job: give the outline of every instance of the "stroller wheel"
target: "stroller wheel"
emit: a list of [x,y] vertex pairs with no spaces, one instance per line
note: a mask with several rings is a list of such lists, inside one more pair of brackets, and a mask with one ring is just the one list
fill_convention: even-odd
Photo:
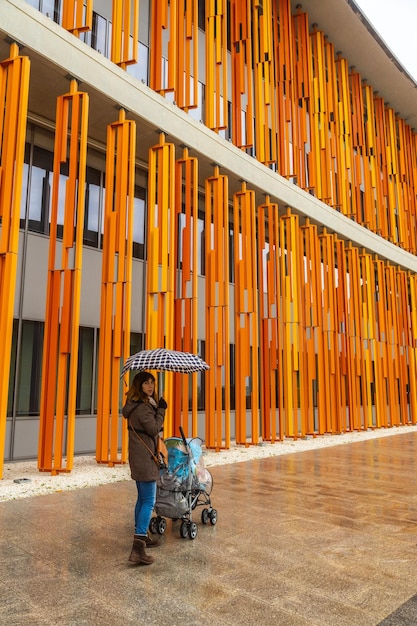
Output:
[[158,517],[157,520],[157,530],[160,535],[164,534],[167,525],[165,519],[161,517]]
[[180,529],[180,534],[182,538],[187,538],[189,534],[189,527],[188,520],[187,522],[186,520],[182,522]]
[[203,524],[207,524],[209,521],[209,510],[206,508],[205,507],[202,511],[201,518]]
[[210,517],[210,521],[211,525],[215,525],[217,522],[217,511],[216,509],[212,509],[209,515]]
[[149,531],[153,534],[156,534],[158,531],[158,524],[157,519],[156,517],[152,517],[150,521],[149,527]]
[[192,541],[193,540],[196,538],[198,530],[197,524],[195,522],[191,522],[189,526],[189,537]]

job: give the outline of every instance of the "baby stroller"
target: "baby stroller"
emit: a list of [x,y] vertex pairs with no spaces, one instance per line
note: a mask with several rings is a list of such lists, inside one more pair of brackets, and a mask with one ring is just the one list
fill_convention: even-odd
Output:
[[211,474],[204,466],[201,447],[202,441],[198,438],[186,439],[182,428],[180,427],[181,438],[173,437],[165,439],[168,452],[168,461],[166,469],[161,470],[157,486],[157,493],[155,507],[156,516],[152,517],[149,526],[150,533],[164,534],[166,527],[166,517],[175,521],[181,518],[180,534],[182,538],[196,539],[198,530],[197,524],[192,520],[192,513],[198,505],[203,507],[201,514],[201,520],[203,524],[215,525],[217,521],[217,511],[211,505],[210,494],[212,489],[213,481]]

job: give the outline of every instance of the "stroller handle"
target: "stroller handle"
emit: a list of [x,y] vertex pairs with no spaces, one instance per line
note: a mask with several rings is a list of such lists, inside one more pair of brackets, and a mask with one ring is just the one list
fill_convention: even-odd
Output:
[[180,424],[179,429],[180,433],[184,444],[187,450],[187,443],[183,429],[181,425]]

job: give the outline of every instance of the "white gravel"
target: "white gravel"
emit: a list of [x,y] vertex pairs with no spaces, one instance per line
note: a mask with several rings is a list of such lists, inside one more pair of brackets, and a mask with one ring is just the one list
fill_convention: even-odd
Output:
[[[36,460],[20,462],[6,463],[3,470],[3,478],[0,482],[0,502],[39,495],[116,482],[130,479],[129,464],[120,464],[110,467],[105,464],[98,464],[93,456],[75,456],[73,464],[73,468],[71,472],[60,473],[54,476],[47,472],[38,472]],[[406,434],[417,432],[417,425],[348,433],[338,435],[328,435],[294,440],[288,439],[273,444],[267,443],[245,446],[237,445],[233,442],[230,449],[217,452],[203,448],[204,462],[207,468],[221,465],[286,454],[362,441],[367,439]]]

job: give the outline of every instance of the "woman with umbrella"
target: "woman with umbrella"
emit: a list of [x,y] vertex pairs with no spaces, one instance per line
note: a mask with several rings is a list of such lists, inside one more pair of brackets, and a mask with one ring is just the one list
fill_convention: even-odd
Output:
[[138,495],[135,507],[135,530],[134,539],[129,561],[143,565],[153,564],[154,558],[146,553],[145,548],[160,546],[160,540],[148,538],[148,528],[156,498],[156,488],[159,471],[157,455],[157,439],[161,430],[162,430],[167,402],[161,397],[158,402],[155,390],[155,378],[150,372],[142,371],[135,376],[127,393],[126,403],[123,409],[123,415],[128,420],[129,440],[128,449],[130,470],[132,479],[136,481]]

